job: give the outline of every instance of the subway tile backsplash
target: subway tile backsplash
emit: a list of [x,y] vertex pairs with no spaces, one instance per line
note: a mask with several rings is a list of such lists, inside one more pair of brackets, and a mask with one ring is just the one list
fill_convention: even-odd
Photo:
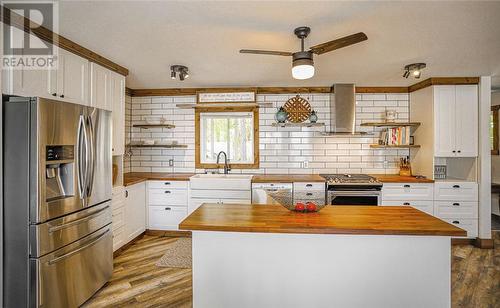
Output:
[[[322,173],[364,173],[393,174],[399,171],[398,164],[399,158],[409,155],[408,149],[371,149],[370,144],[377,143],[380,128],[360,127],[361,122],[383,121],[386,109],[396,110],[400,121],[409,121],[409,94],[380,94],[357,94],[356,130],[374,134],[359,136],[324,136],[320,133],[328,129],[330,124],[330,104],[334,104],[329,94],[300,94],[307,99],[318,115],[318,122],[324,122],[326,127],[302,128],[288,127],[284,128],[272,126],[276,109],[294,95],[257,95],[257,102],[273,103],[273,108],[260,108],[260,169],[232,170],[236,173],[297,174]],[[205,172],[195,169],[194,158],[195,154],[194,141],[194,110],[176,108],[177,103],[195,103],[197,96],[143,97],[132,98],[126,96],[126,143],[152,139],[168,142],[174,141],[188,145],[188,149],[132,148],[133,156],[124,158],[124,172]],[[172,129],[160,128],[150,129],[132,128],[132,124],[143,121],[144,117],[152,115],[162,116],[177,127]],[[173,159],[173,166],[168,165]]]

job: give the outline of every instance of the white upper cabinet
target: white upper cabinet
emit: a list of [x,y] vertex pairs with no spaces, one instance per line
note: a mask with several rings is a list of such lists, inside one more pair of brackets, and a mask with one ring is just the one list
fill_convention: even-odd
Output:
[[112,90],[112,76],[111,76],[113,72],[95,63],[91,63],[91,84],[90,89],[91,101],[91,106],[106,110],[112,111],[113,107],[112,96],[111,94]]
[[478,89],[477,85],[462,85],[460,86],[456,86],[456,120],[455,124],[456,138],[456,156],[461,157],[474,157],[478,156]]
[[59,98],[65,101],[83,105],[89,105],[89,61],[60,48],[58,56],[59,60],[57,72],[57,88],[55,92]]
[[476,157],[478,154],[478,92],[477,85],[452,85],[450,86],[434,86],[435,132],[435,157]]
[[113,142],[112,151],[113,155],[123,155],[125,150],[125,77],[119,74],[113,72],[111,75],[111,91],[112,107],[113,129]]

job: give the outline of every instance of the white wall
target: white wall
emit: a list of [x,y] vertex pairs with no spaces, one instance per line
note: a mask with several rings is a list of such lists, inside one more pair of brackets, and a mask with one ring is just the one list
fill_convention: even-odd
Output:
[[[408,120],[408,94],[357,94],[357,129],[376,133],[371,136],[341,136],[325,137],[320,134],[325,128],[279,128],[271,126],[277,108],[294,95],[273,94],[273,95],[257,95],[258,102],[269,102],[273,104],[273,108],[260,108],[260,169],[246,170],[234,170],[235,172],[256,173],[278,173],[285,174],[308,173],[366,173],[393,174],[399,171],[398,164],[399,158],[409,154],[407,149],[372,149],[369,145],[377,142],[380,129],[358,126],[363,122],[382,120],[386,109],[396,109],[401,121]],[[144,116],[153,115],[164,116],[168,122],[177,126],[173,129],[148,129],[132,128],[132,142],[148,139],[154,139],[169,142],[175,140],[182,144],[188,144],[188,149],[173,149],[136,148],[130,162],[130,170],[137,172],[200,172],[204,170],[196,170],[194,160],[194,109],[176,109],[176,103],[195,103],[196,96],[175,96],[171,97],[133,97],[126,110],[131,110],[132,124],[143,120]],[[318,113],[319,122],[330,123],[330,94],[302,94]],[[309,161],[309,168],[302,168],[302,161]],[[168,167],[168,159],[174,159],[174,167]]]

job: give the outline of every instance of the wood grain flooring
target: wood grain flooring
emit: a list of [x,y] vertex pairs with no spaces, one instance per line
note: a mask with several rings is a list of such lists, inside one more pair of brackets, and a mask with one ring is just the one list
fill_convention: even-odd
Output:
[[[169,244],[175,242],[177,238],[145,235],[116,257],[114,261],[114,271],[111,280],[86,303],[83,307],[191,307],[192,292],[191,269],[158,268],[155,263],[161,258]],[[481,249],[469,246],[452,246],[452,308],[487,308],[500,307],[500,232],[494,232],[495,249]]]

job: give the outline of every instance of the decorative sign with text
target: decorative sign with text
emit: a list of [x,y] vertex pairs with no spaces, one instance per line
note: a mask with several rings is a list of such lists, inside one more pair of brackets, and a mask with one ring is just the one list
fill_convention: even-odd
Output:
[[223,93],[198,93],[198,103],[236,103],[234,102],[243,103],[255,103],[255,92],[227,92]]

